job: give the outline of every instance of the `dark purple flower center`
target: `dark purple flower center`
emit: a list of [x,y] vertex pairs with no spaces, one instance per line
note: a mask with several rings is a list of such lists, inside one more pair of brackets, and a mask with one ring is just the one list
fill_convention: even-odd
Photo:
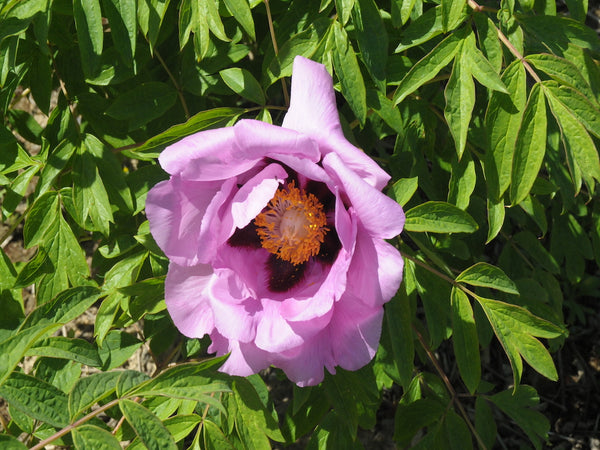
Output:
[[228,244],[233,247],[243,247],[255,249],[263,248],[271,253],[267,261],[268,287],[272,292],[285,292],[298,284],[303,279],[307,266],[315,262],[331,265],[340,249],[341,245],[333,224],[327,222],[327,213],[334,210],[335,198],[324,183],[310,181],[303,190],[295,187],[295,180],[284,187],[278,190],[271,201],[251,223],[242,229],[237,229],[229,239]]

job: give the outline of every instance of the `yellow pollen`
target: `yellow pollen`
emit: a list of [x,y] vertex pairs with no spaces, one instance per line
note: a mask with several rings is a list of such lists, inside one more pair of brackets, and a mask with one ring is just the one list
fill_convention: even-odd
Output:
[[323,206],[314,195],[297,188],[294,182],[288,184],[286,188],[279,189],[269,203],[264,211],[256,217],[254,221],[257,228],[257,233],[260,238],[262,246],[266,250],[295,265],[308,261],[310,257],[318,254],[325,235],[329,231],[326,225],[326,216],[323,210]]

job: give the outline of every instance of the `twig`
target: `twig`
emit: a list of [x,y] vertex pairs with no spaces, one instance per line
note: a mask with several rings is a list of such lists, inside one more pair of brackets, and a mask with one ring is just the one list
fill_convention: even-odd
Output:
[[411,326],[417,337],[421,345],[427,354],[430,360],[443,381],[447,389],[451,396],[453,402],[457,407],[461,415],[477,441],[480,449],[484,450],[488,449],[482,440],[474,426],[471,422],[450,381],[431,350],[420,333],[413,324]]
[[65,427],[49,437],[41,441],[37,444],[29,449],[31,450],[43,450],[45,446],[49,444],[55,440],[69,433],[75,428],[80,425],[86,422],[94,417],[118,404],[121,399],[115,399],[102,406],[96,410],[88,414],[80,419],[69,425]]
[[[274,29],[272,17],[269,4],[269,0],[263,0],[266,8],[268,23],[273,46],[275,55],[277,56],[279,52]],[[289,95],[285,78],[281,78],[283,93],[286,107],[289,107],[290,101]]]
[[163,59],[158,50],[159,49],[154,49],[154,53],[162,66],[168,75],[177,91],[179,98],[185,113],[186,120],[190,119],[190,114],[181,88],[177,82],[177,81]]
[[[524,67],[534,80],[540,84],[541,80],[537,74],[530,65],[525,59],[524,57],[508,39],[504,33],[500,29],[494,25],[496,29],[498,37],[501,41],[516,58],[522,63]],[[477,3],[473,0],[467,0],[468,5],[475,11],[483,11],[487,9]]]

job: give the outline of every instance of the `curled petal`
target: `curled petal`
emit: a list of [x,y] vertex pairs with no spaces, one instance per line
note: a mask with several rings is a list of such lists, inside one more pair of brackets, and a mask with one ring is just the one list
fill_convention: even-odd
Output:
[[242,229],[252,221],[270,201],[273,197],[280,183],[285,181],[287,174],[283,168],[277,164],[270,164],[255,176],[246,182],[233,197],[231,204],[231,212],[233,216],[233,223],[237,228]]
[[402,208],[398,203],[367,183],[354,172],[348,168],[336,154],[329,153],[322,162],[325,168],[341,187],[355,210],[362,224],[371,235],[379,238],[390,239],[400,234],[403,228],[405,217]]
[[292,80],[290,108],[284,119],[283,126],[300,132],[314,138],[319,144],[319,148],[323,154],[334,152],[353,170],[360,176],[377,189],[381,189],[388,183],[390,176],[362,151],[354,146],[344,137],[340,123],[333,86],[332,78],[324,66],[298,55],[294,60]]
[[207,288],[214,274],[210,265],[201,265],[189,267],[179,266],[171,261],[165,283],[165,298],[167,309],[174,323],[181,333],[192,338],[200,338],[212,332],[214,328],[213,311],[206,293]]
[[240,121],[233,127],[236,139],[240,147],[243,146],[244,153],[252,155],[260,155],[263,157],[270,157],[277,154],[283,153],[317,162],[321,159],[321,154],[316,143],[311,138],[296,131],[280,127],[256,120],[245,119]]

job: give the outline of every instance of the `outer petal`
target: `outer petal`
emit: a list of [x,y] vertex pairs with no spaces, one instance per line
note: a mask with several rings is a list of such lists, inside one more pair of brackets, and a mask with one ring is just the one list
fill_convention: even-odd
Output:
[[346,165],[336,154],[330,153],[323,160],[324,167],[343,189],[363,225],[371,235],[387,239],[392,238],[400,234],[403,228],[405,217],[402,208],[398,203],[367,183]]
[[339,119],[333,87],[332,79],[324,66],[298,55],[294,61],[292,80],[290,108],[284,119],[283,126],[303,133],[316,139],[323,154],[334,152],[340,156],[342,160],[370,184],[380,190],[386,185],[390,177],[370,158],[362,151],[349,143],[343,134]]
[[330,340],[336,364],[347,370],[356,370],[367,364],[375,355],[378,345],[381,332],[383,310],[381,306],[373,308],[366,305],[351,295],[346,295],[336,304],[335,312],[330,325]]
[[214,330],[213,312],[206,294],[206,290],[213,276],[212,268],[208,265],[201,265],[190,267],[184,267],[171,262],[165,283],[165,298],[168,311],[174,323],[181,333],[191,338],[202,338],[205,334],[209,334]]
[[234,340],[229,340],[220,335],[215,331],[211,336],[212,343],[208,350],[211,353],[216,352],[219,356],[230,353],[230,356],[219,370],[228,374],[238,376],[248,376],[257,373],[270,365],[269,360],[269,354],[259,349],[253,343],[240,343]]
[[273,364],[282,369],[291,381],[295,382],[300,387],[316,385],[320,383],[324,377],[324,368],[327,368],[330,373],[335,374],[335,363],[331,349],[329,334],[329,330],[326,329],[299,347],[290,351],[274,355]]
[[398,250],[384,241],[377,239],[373,239],[365,232],[359,228],[355,250],[351,266],[348,272],[348,284],[347,291],[367,305],[374,307],[381,305],[391,299],[398,289],[402,278],[403,260]]
[[173,176],[170,180],[164,181],[153,187],[148,194],[146,201],[146,213],[150,223],[150,229],[157,243],[169,258],[177,264],[190,266],[208,262],[215,253],[217,244],[211,235],[215,230],[215,221],[218,221],[217,211],[230,194],[236,179],[229,180],[224,183],[218,182],[197,182],[184,180],[177,176]]
[[171,175],[179,175],[186,179],[200,181],[224,180],[250,170],[264,155],[262,151],[254,154],[238,146],[234,133],[234,127],[227,127],[211,130],[203,131],[189,136],[166,148],[159,156],[159,161],[163,169]]

